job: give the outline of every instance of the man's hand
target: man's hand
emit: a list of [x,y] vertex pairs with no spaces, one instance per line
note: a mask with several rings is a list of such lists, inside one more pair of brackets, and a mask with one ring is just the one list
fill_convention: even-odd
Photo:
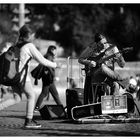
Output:
[[90,61],[89,66],[92,67],[96,67],[96,62],[94,61]]

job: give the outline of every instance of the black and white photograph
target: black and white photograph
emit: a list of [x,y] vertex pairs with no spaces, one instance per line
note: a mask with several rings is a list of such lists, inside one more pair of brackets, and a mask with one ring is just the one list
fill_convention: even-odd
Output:
[[124,3],[100,1],[94,2],[83,1],[59,2],[37,2],[19,1],[15,3],[2,1],[0,4],[0,138],[13,137],[30,137],[71,139],[72,138],[84,139],[93,138],[116,138],[120,137],[135,138],[139,138],[140,134],[140,3],[125,1]]

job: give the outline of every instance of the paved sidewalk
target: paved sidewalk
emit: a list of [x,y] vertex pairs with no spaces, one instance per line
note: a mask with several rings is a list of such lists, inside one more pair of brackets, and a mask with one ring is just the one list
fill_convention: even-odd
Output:
[[136,123],[108,124],[75,124],[67,120],[42,120],[39,112],[35,114],[34,115],[34,116],[39,123],[42,124],[42,128],[37,129],[29,130],[23,128],[25,114],[25,110],[26,100],[23,100],[21,103],[14,105],[6,109],[7,110],[0,111],[0,136],[38,136],[42,137],[47,136],[55,137],[62,136],[140,136],[140,123]]

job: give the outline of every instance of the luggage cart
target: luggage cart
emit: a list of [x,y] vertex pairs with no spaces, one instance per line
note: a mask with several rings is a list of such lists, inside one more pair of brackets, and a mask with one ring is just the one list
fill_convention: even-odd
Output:
[[70,55],[67,59],[67,89],[72,88],[84,88],[85,75],[84,74],[82,70],[82,69],[84,66],[79,63],[78,64],[78,59],[76,57],[72,57]]
[[[78,63],[78,59],[73,57],[68,57],[67,60],[67,81],[66,98],[66,103],[68,118],[71,118],[71,108],[78,105],[81,105],[83,104],[84,97],[83,96],[84,85],[85,77],[83,73],[82,72],[82,67],[84,66]],[[80,104],[79,103],[80,101]]]

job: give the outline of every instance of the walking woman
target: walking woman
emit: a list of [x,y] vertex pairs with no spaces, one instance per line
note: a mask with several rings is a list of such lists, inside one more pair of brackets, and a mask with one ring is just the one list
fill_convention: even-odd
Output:
[[[45,97],[49,97],[49,93],[51,93],[51,94],[54,99],[56,103],[56,104],[61,105],[62,105],[62,104],[60,100],[59,95],[54,82],[55,74],[55,70],[54,68],[44,67],[43,71],[42,80],[42,90],[40,95],[37,101],[35,109],[35,112],[39,110],[43,101],[43,100]],[[56,54],[56,46],[50,45],[52,46],[49,46],[47,51],[44,57],[49,60],[53,62],[54,62],[54,61]]]
[[[25,121],[25,125],[24,123],[25,128],[37,128],[42,126],[33,120],[33,114],[35,102],[35,93],[34,89],[32,85],[29,71],[30,61],[32,59],[34,59],[41,64],[48,67],[56,68],[57,66],[57,64],[46,59],[43,56],[37,49],[33,43],[32,43],[35,38],[35,33],[31,26],[27,25],[22,26],[19,31],[19,37],[16,46],[18,46],[20,49],[19,62],[19,72],[22,71],[20,81],[16,85],[12,86],[12,90],[13,88],[15,98],[6,100],[1,103],[0,104],[0,110],[1,110],[7,107],[15,104],[20,102],[21,100],[22,93],[25,93],[27,97],[26,114]],[[26,64],[27,64],[28,68],[26,72],[25,68],[23,71],[23,69]],[[23,44],[25,45],[20,45]],[[28,65],[27,63],[28,61]]]

